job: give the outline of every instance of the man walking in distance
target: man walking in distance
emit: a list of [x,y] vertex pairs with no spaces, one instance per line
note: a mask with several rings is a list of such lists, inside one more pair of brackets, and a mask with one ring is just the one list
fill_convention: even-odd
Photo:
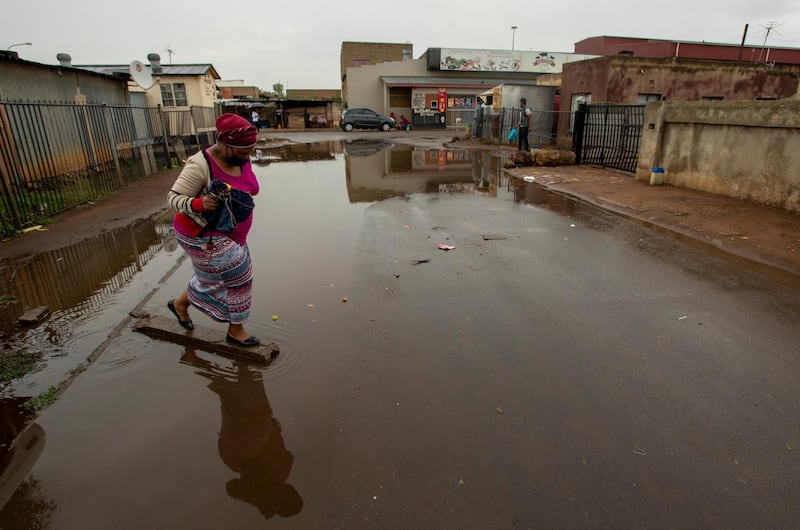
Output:
[[526,152],[530,150],[528,140],[529,128],[532,112],[530,108],[526,104],[526,98],[521,98],[520,102],[522,110],[518,130],[518,150]]

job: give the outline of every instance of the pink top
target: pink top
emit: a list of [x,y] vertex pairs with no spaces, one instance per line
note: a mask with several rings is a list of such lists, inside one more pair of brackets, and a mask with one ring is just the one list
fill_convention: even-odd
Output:
[[[248,193],[254,196],[259,193],[259,184],[249,162],[242,167],[240,175],[231,175],[224,171],[209,154],[208,159],[211,164],[211,173],[214,179],[223,181],[232,187]],[[243,246],[246,242],[247,236],[252,224],[253,213],[246,219],[238,223],[236,228],[232,232],[225,234],[214,230],[212,234],[205,232],[203,237],[226,236]],[[190,217],[179,213],[175,217],[173,225],[176,232],[188,237],[197,237],[201,229]],[[192,208],[198,211],[202,211],[202,199],[198,198],[192,201]]]

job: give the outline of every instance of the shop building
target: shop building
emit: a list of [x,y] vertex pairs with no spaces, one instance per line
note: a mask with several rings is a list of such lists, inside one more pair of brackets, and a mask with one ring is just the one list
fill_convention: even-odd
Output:
[[[370,108],[384,114],[394,113],[398,118],[403,115],[410,118],[413,127],[454,127],[470,123],[478,94],[492,94],[492,89],[501,85],[524,87],[539,87],[550,95],[527,103],[535,110],[552,111],[554,98],[557,87],[551,80],[543,83],[544,79],[559,75],[564,63],[589,58],[585,56],[565,53],[522,51],[430,48],[418,59],[378,62],[374,64],[347,67],[343,74],[345,106]],[[519,101],[502,103],[510,107],[519,106]]]

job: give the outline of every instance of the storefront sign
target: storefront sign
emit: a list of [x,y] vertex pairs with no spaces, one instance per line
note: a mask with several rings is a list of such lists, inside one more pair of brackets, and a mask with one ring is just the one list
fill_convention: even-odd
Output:
[[442,48],[439,69],[449,71],[498,71],[536,73],[561,73],[564,62],[571,62],[593,58],[597,56],[550,52],[493,50],[454,49]]

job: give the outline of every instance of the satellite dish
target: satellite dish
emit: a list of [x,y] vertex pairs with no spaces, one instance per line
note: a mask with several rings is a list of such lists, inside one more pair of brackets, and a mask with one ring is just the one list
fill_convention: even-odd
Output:
[[146,90],[153,86],[154,82],[153,78],[151,74],[150,68],[137,60],[133,60],[130,65],[130,74],[134,81],[141,87]]

